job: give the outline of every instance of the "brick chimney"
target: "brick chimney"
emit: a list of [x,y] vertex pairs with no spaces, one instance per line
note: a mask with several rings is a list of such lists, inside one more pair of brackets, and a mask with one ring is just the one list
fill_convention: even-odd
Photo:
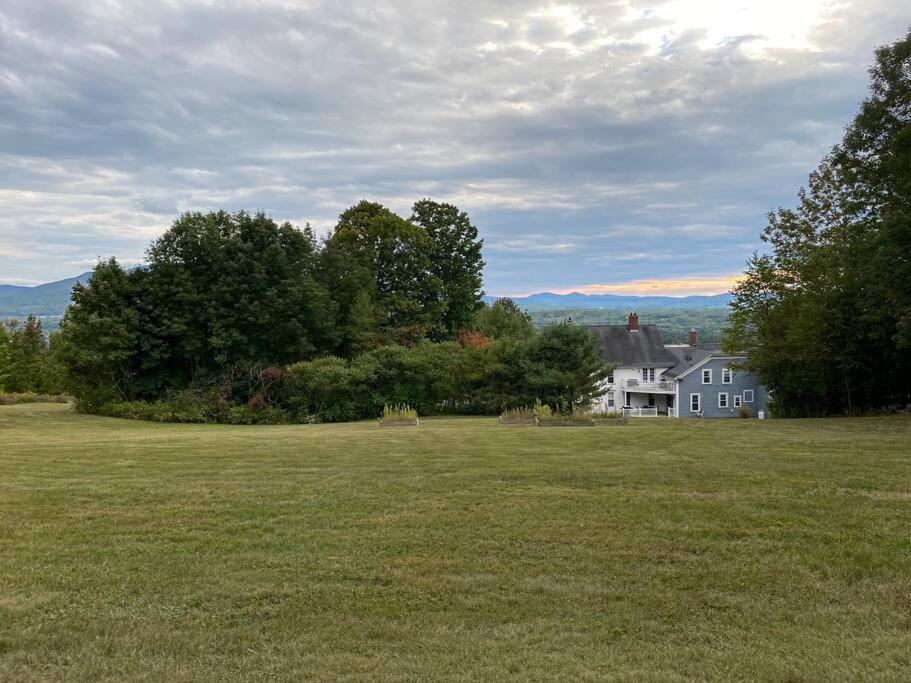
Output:
[[628,325],[629,331],[639,331],[639,318],[637,313],[631,312],[629,315],[629,320]]
[[689,345],[694,347],[697,343],[697,334],[695,328],[691,328],[689,335]]

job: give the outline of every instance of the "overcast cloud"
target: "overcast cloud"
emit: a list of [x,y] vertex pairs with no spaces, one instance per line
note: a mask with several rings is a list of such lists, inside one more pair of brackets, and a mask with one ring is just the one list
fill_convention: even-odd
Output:
[[83,272],[100,256],[138,264],[148,243],[184,210],[220,208],[258,210],[325,231],[341,211],[362,198],[378,200],[406,216],[413,201],[425,196],[454,202],[469,212],[486,241],[486,288],[496,294],[579,288],[676,293],[723,291],[756,247],[767,210],[793,201],[796,191],[848,122],[864,95],[873,48],[904,36],[911,18],[906,0],[764,0],[628,0],[557,3],[430,0],[343,2],[236,1],[104,2],[5,0],[0,8],[0,282],[42,282]]

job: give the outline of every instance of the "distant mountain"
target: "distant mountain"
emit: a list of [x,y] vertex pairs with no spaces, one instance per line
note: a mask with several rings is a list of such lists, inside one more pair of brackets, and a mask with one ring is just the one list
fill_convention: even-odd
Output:
[[[558,309],[600,309],[620,311],[641,311],[653,309],[671,309],[726,308],[732,297],[729,293],[707,296],[668,297],[662,296],[638,296],[603,294],[589,295],[580,293],[560,294],[543,292],[524,297],[513,297],[514,301],[521,307],[533,311],[544,311]],[[86,282],[92,273],[86,272],[78,276],[36,286],[0,285],[0,320],[11,318],[23,318],[31,313],[43,319],[46,329],[53,329],[69,304],[72,287],[78,282]],[[495,301],[497,297],[485,296],[487,303]]]
[[32,314],[42,318],[53,318],[62,316],[70,301],[71,290],[77,282],[86,282],[91,275],[90,271],[75,277],[35,286],[0,285],[0,319],[15,318],[22,318]]
[[[591,295],[575,292],[567,294],[557,294],[549,292],[543,292],[524,297],[511,297],[522,308],[530,310],[551,309],[604,309],[638,311],[659,308],[683,308],[687,309],[704,308],[726,308],[733,297],[730,293],[714,295],[699,295],[680,297],[658,296],[640,296],[603,294]],[[489,303],[495,301],[497,297],[486,296],[484,300]]]

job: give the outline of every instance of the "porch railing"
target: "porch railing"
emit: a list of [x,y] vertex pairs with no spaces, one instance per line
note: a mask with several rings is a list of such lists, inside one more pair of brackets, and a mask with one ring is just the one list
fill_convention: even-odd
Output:
[[658,417],[658,410],[657,406],[652,406],[650,407],[623,408],[623,413],[625,417]]

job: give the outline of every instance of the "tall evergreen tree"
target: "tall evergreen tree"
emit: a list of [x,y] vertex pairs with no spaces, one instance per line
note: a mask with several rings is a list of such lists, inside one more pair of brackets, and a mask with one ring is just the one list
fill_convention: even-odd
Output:
[[29,315],[23,326],[16,321],[11,322],[9,328],[10,343],[9,348],[8,376],[5,383],[9,391],[18,392],[41,392],[47,389],[46,373],[49,363],[48,343],[43,331],[41,323],[34,315]]
[[10,374],[10,368],[11,342],[9,334],[3,324],[0,324],[0,392],[6,391],[6,389]]

